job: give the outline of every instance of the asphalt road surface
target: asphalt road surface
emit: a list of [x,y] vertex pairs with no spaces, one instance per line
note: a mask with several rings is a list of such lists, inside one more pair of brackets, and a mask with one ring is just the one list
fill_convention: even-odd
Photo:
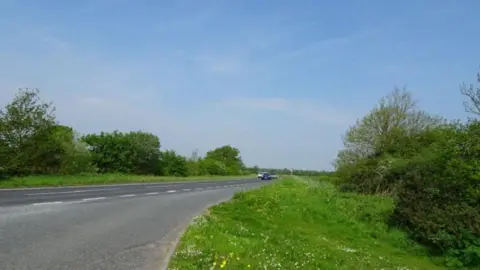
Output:
[[127,185],[5,190],[0,190],[0,270],[45,269],[51,270],[62,269],[113,269],[117,270],[148,269],[158,270],[173,247],[174,241],[193,217],[201,213],[203,209],[218,202],[229,199],[236,192],[265,185],[270,181],[248,180],[153,184],[137,184]]

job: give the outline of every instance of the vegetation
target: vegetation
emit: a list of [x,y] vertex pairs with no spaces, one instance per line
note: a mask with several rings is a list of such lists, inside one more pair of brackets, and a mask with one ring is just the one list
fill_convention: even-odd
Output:
[[[335,182],[342,191],[353,191],[365,194],[389,195],[394,199],[395,207],[389,220],[389,224],[405,230],[411,238],[426,246],[433,257],[440,258],[445,265],[451,267],[480,267],[480,122],[476,119],[471,119],[466,123],[445,120],[427,113],[419,108],[409,92],[396,90],[382,99],[376,107],[347,131],[344,141],[345,148],[340,151],[335,162],[338,177]],[[480,89],[463,85],[460,92],[470,98],[465,104],[466,111],[477,115],[480,107]]]
[[257,172],[253,169],[245,167],[238,149],[228,144],[210,151],[203,157],[199,156],[197,151],[193,152],[191,157],[187,158],[172,150],[163,150],[158,136],[144,131],[124,132],[119,131],[107,132],[101,131],[96,134],[80,134],[71,127],[57,123],[54,104],[41,100],[39,89],[20,89],[14,98],[0,113],[0,187],[40,186],[115,183],[198,179],[213,177],[220,179],[230,176],[245,176]]
[[[449,268],[480,269],[480,121],[472,117],[466,122],[450,121],[422,110],[407,89],[396,89],[378,101],[374,108],[347,130],[343,146],[334,162],[335,173],[315,173],[316,184],[308,183],[290,180],[250,192],[237,194],[232,201],[214,207],[196,220],[183,237],[171,264],[171,269],[215,269],[226,265],[234,269],[439,269]],[[464,109],[476,116],[480,116],[480,88],[463,84],[460,92],[468,98]]]
[[170,264],[171,269],[284,269],[443,269],[429,260],[423,247],[410,241],[403,231],[389,229],[386,223],[393,209],[394,202],[392,198],[339,192],[330,184],[323,181],[298,181],[287,179],[281,182],[248,192],[236,194],[232,201],[212,207],[203,215],[197,217],[183,236]]

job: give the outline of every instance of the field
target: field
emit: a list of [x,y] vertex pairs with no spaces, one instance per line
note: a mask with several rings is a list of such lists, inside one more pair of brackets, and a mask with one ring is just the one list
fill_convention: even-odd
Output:
[[196,217],[181,239],[170,263],[169,269],[349,269],[444,269],[431,261],[423,248],[408,240],[402,231],[386,228],[386,220],[393,206],[392,200],[386,197],[370,196],[338,192],[327,182],[287,179],[277,183],[248,192],[237,193],[231,201],[210,208],[203,215]]
[[38,187],[57,186],[93,185],[106,184],[138,183],[156,182],[185,181],[217,180],[238,179],[248,179],[255,178],[255,175],[227,176],[215,176],[181,177],[159,176],[124,175],[122,174],[97,174],[99,175],[85,174],[87,175],[43,176],[33,176],[0,180],[0,188]]

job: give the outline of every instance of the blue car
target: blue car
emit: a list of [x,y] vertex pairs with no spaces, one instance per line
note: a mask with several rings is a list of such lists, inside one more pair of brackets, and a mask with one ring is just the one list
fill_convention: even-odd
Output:
[[271,179],[271,175],[268,173],[263,173],[262,178],[261,176],[261,180],[270,180]]

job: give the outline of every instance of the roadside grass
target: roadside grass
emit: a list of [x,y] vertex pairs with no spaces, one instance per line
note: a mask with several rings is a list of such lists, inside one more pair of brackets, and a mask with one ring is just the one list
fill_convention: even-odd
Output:
[[58,175],[50,176],[46,175],[38,176],[16,177],[0,180],[0,188],[40,187],[45,187],[86,185],[105,184],[143,183],[152,182],[199,181],[204,180],[217,180],[240,179],[247,179],[256,178],[256,175],[226,176],[206,176],[184,177],[145,176],[137,175],[111,174],[86,174],[84,175]]
[[187,270],[192,269],[351,269],[445,269],[434,264],[429,258],[425,249],[407,239],[404,232],[386,227],[386,220],[393,207],[393,201],[387,197],[369,196],[339,192],[328,182],[286,179],[252,191],[237,193],[231,201],[214,206],[195,219],[182,237],[176,250],[170,261],[169,269]]

